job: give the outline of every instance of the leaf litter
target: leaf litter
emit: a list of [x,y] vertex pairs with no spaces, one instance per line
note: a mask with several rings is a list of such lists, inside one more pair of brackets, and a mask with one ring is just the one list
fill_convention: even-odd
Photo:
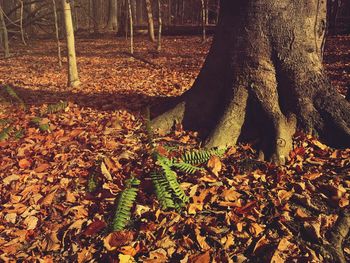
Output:
[[[46,40],[40,50],[34,43],[27,53],[23,47],[17,47],[19,57],[0,62],[0,87],[11,86],[26,105],[25,109],[20,101],[9,101],[4,90],[0,92],[3,101],[0,113],[0,128],[7,131],[0,141],[0,259],[5,262],[17,260],[47,262],[65,261],[92,262],[247,262],[259,260],[263,262],[280,262],[293,261],[320,262],[325,260],[313,244],[321,244],[337,221],[340,212],[349,209],[350,185],[350,149],[336,150],[328,147],[310,136],[299,133],[295,136],[295,147],[286,166],[278,167],[266,162],[258,162],[256,153],[248,143],[227,150],[222,159],[214,155],[201,169],[179,173],[179,182],[189,198],[189,204],[180,211],[163,211],[155,196],[149,175],[154,167],[143,118],[140,109],[155,96],[179,95],[192,83],[201,66],[209,44],[198,45],[198,38],[165,38],[164,55],[155,56],[151,54],[152,46],[140,37],[138,53],[160,67],[156,68],[125,56],[126,44],[118,39],[78,40],[79,63],[83,85],[75,90],[66,89],[63,77],[65,70],[57,70],[53,56],[54,43]],[[125,230],[111,231],[116,199],[125,187],[124,182],[132,177],[142,180],[130,221]],[[171,135],[157,137],[156,144],[162,153],[181,158],[182,153],[198,148],[199,144],[195,133],[187,132],[178,127]],[[350,261],[350,243],[348,237],[343,244],[344,255]],[[334,79],[336,87],[343,93],[344,77]],[[332,75],[337,75],[337,64],[325,63]],[[325,60],[332,61],[332,52],[328,51]],[[342,46],[350,40],[341,38]],[[338,39],[330,39],[330,46]],[[15,135],[21,130],[21,136]]]

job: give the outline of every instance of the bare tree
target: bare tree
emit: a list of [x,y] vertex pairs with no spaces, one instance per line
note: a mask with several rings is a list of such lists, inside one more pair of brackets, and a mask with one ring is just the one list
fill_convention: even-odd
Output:
[[152,10],[152,5],[150,0],[145,0],[147,13],[148,23],[148,31],[150,40],[153,42],[155,41],[154,24]]
[[130,35],[130,53],[133,54],[134,52],[134,43],[133,34],[134,36],[133,27],[133,15],[132,11],[131,0],[127,0],[128,8],[129,23]]
[[161,0],[157,0],[158,17],[158,34],[157,51],[160,52],[161,50],[161,44],[162,28],[162,21],[161,4]]
[[7,58],[10,56],[9,46],[8,35],[7,27],[6,26],[4,16],[4,12],[2,6],[0,6],[0,32],[3,46],[4,50],[4,57]]
[[113,29],[114,31],[118,30],[118,26],[117,11],[117,0],[109,0],[109,7],[108,20],[107,29],[112,31]]
[[60,44],[59,33],[58,18],[57,13],[56,0],[52,0],[54,13],[54,18],[55,30],[56,44],[57,42],[57,47],[58,63],[60,69],[62,66],[61,48]]
[[64,12],[65,23],[66,35],[67,46],[68,68],[68,86],[73,87],[77,87],[80,83],[78,75],[77,65],[76,58],[75,46],[74,31],[71,10],[71,8],[69,0],[62,0],[62,5]]

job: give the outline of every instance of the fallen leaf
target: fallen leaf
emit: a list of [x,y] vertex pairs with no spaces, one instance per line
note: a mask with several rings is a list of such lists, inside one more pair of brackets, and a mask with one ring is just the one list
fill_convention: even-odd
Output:
[[214,175],[218,176],[220,171],[221,171],[222,167],[222,164],[220,158],[214,155],[209,159],[209,160],[207,165],[209,169],[213,172]]
[[38,221],[39,219],[37,217],[33,216],[28,216],[24,221],[25,226],[26,224],[26,229],[28,230],[32,230],[36,228],[37,226]]
[[25,159],[21,159],[18,163],[19,167],[23,169],[26,169],[30,167],[31,166],[31,162],[29,160]]
[[108,181],[112,181],[113,179],[104,162],[101,162],[101,171],[104,176]]
[[195,255],[190,257],[189,262],[192,263],[210,263],[211,260],[210,253],[211,252],[207,251],[201,254]]

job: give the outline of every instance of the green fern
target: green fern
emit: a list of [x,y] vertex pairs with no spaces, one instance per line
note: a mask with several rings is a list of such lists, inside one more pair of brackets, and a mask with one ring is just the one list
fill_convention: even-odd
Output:
[[23,106],[24,106],[24,102],[17,94],[14,90],[14,89],[9,86],[5,86],[5,90],[8,94],[10,97]]
[[221,149],[204,149],[188,152],[184,153],[181,158],[181,160],[185,163],[196,165],[205,163],[206,162],[213,156],[221,156],[225,153],[226,149],[227,148],[223,148]]
[[93,173],[89,175],[87,185],[88,191],[89,193],[93,193],[97,188],[98,187],[98,183],[96,181],[96,177],[95,173]]
[[10,134],[13,130],[13,127],[11,126],[8,127],[3,129],[0,133],[0,141],[4,141],[8,139],[9,139],[10,135]]
[[68,102],[62,101],[59,102],[55,104],[52,104],[48,105],[47,109],[47,113],[51,114],[63,111],[68,107]]
[[194,166],[194,165],[181,161],[179,162],[173,163],[173,167],[183,172],[190,174],[194,174],[195,172],[204,170],[203,168]]
[[133,206],[137,196],[138,188],[137,188],[140,183],[139,179],[134,178],[132,178],[126,181],[127,185],[125,190],[120,193],[115,213],[112,224],[113,231],[119,231],[124,229],[128,223],[130,219],[131,215],[131,210]]
[[155,190],[156,196],[160,203],[162,208],[166,210],[168,209],[172,209],[176,208],[176,205],[173,199],[169,185],[164,176],[162,173],[158,173],[154,172],[152,174],[151,172],[151,177]]
[[21,128],[21,129],[15,131],[13,136],[16,140],[20,139],[24,137],[25,130]]
[[39,130],[44,132],[46,131],[50,131],[50,126],[49,122],[45,122],[44,119],[43,119],[39,117],[35,117],[30,121],[34,124],[39,128]]

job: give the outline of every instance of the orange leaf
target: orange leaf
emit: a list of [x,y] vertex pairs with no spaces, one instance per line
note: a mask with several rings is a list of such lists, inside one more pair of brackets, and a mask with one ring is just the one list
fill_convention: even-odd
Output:
[[321,173],[313,173],[311,174],[307,174],[302,176],[303,179],[312,180],[314,180],[318,178],[323,174]]
[[20,168],[25,169],[30,167],[31,166],[31,162],[29,160],[25,159],[21,159],[18,164]]
[[210,256],[210,252],[208,251],[206,251],[206,252],[195,256],[190,258],[189,262],[192,263],[209,263],[211,260]]
[[218,176],[218,175],[222,168],[222,164],[220,158],[216,156],[212,156],[208,162],[208,168],[212,171],[214,175]]
[[44,172],[46,169],[50,167],[50,165],[46,163],[42,163],[44,164],[40,164],[37,168],[36,167],[34,171],[38,173]]

